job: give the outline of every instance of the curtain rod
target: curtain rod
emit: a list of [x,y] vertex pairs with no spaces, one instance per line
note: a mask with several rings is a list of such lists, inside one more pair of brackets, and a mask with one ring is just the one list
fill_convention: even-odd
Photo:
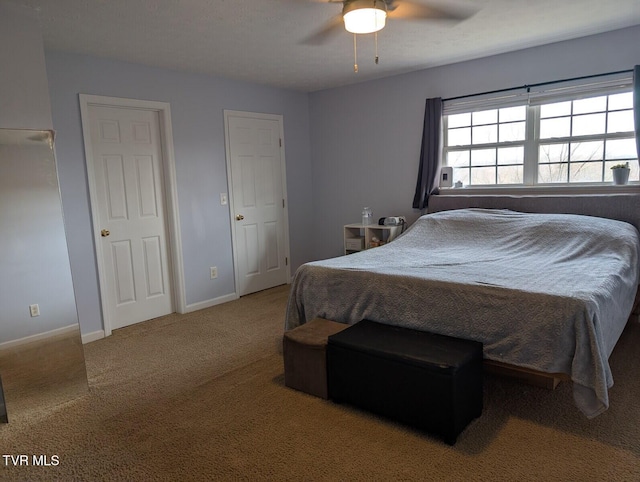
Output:
[[532,87],[536,87],[571,81],[588,79],[612,75],[627,73],[633,73],[633,69],[627,69],[629,70],[624,70],[600,74],[591,75],[572,78],[554,81],[542,82],[541,83],[527,84],[521,86],[496,90],[473,94],[459,96],[443,99],[443,102],[463,99],[476,96],[506,92],[519,89],[529,89]]

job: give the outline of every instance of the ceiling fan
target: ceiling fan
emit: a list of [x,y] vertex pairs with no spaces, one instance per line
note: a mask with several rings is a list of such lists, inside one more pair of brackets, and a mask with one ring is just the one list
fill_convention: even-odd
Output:
[[386,24],[386,19],[425,20],[441,20],[458,22],[466,19],[475,14],[476,10],[468,6],[455,5],[432,2],[422,3],[410,0],[312,0],[318,3],[342,3],[342,13],[335,16],[319,30],[305,39],[305,43],[312,44],[319,44],[325,42],[333,35],[339,33],[341,27],[344,23],[344,28],[349,32],[356,34],[374,33],[384,28]]
[[358,72],[357,59],[356,35],[375,33],[376,50],[375,63],[378,64],[377,45],[377,32],[385,27],[387,19],[432,20],[462,21],[477,13],[475,9],[458,5],[444,5],[435,3],[425,4],[410,0],[312,0],[321,3],[342,3],[342,13],[335,16],[318,31],[309,36],[303,42],[307,44],[316,45],[324,43],[331,37],[339,33],[342,25],[344,25],[345,30],[354,34],[354,71]]

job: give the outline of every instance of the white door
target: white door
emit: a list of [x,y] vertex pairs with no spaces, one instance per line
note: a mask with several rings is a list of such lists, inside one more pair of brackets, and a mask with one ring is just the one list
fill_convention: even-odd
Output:
[[232,221],[234,231],[237,289],[240,296],[287,283],[288,279],[288,253],[284,180],[284,167],[281,134],[281,117],[256,114],[225,112],[227,133],[227,145],[230,171],[232,211]]
[[94,221],[100,246],[103,290],[106,295],[106,312],[114,329],[174,312],[169,267],[166,229],[159,119],[157,111],[129,108],[88,105],[92,156],[87,159],[93,165],[89,171],[94,177],[95,195],[93,199],[98,219]]

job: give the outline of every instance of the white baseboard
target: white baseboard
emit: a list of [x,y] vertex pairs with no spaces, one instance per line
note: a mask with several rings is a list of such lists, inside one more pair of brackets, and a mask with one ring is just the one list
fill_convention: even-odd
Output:
[[186,305],[184,313],[188,313],[207,308],[220,304],[235,300],[240,297],[235,292],[230,294],[222,296],[212,299],[192,304]]
[[79,329],[77,323],[49,331],[1,343],[0,344],[0,350],[11,348],[21,345],[41,340],[55,336],[65,334]]
[[105,334],[104,330],[100,330],[98,331],[97,331],[82,335],[82,344],[86,344],[100,339],[105,338]]

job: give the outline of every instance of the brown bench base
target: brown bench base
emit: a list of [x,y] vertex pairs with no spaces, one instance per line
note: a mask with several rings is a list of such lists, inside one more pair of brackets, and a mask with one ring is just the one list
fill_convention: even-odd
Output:
[[325,399],[328,399],[326,360],[326,349],[328,337],[345,329],[350,325],[319,318],[313,320],[285,333],[283,339],[283,351],[285,374],[285,386]]

